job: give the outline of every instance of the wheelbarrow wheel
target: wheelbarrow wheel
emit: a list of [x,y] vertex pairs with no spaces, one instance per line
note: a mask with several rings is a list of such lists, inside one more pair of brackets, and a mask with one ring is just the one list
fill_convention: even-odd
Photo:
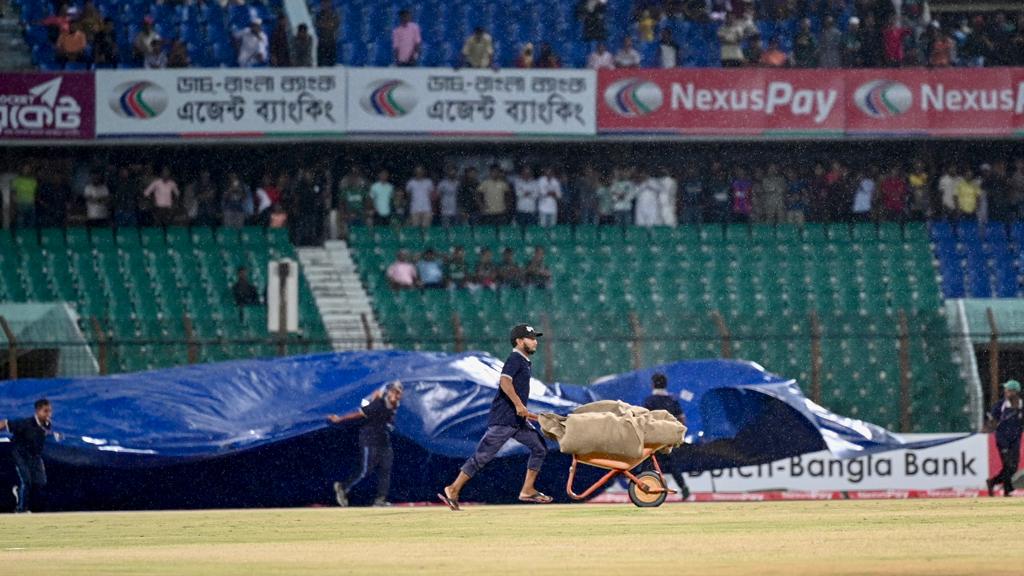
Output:
[[628,489],[629,499],[638,507],[658,507],[666,500],[668,492],[664,490],[666,487],[660,475],[652,471],[647,471],[637,475],[638,481],[646,488],[654,492],[646,492],[635,482],[630,482]]

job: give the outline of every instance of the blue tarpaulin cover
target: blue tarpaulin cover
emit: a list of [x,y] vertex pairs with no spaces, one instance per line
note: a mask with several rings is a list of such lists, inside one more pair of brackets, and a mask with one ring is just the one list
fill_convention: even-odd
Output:
[[[396,479],[405,467],[418,468],[413,476],[429,483],[450,473],[472,451],[485,429],[490,402],[495,395],[502,361],[481,353],[450,354],[395,351],[373,351],[322,354],[278,359],[239,361],[110,376],[16,381],[0,383],[0,418],[29,415],[33,400],[45,396],[55,403],[54,427],[67,437],[47,446],[47,461],[59,467],[100,470],[105,481],[123,487],[134,478],[174,482],[178,476],[189,477],[230,475],[228,464],[235,456],[265,479],[288,472],[286,492],[299,502],[298,474],[333,476],[332,450],[348,450],[355,427],[331,428],[324,415],[351,411],[388,381],[401,380],[407,390],[396,419]],[[928,443],[908,444],[876,425],[835,415],[805,398],[794,380],[778,377],[749,362],[708,360],[680,362],[615,376],[589,387],[534,381],[529,401],[531,411],[565,414],[584,402],[613,398],[639,405],[649,392],[650,375],[659,370],[667,375],[672,393],[681,399],[689,429],[686,469],[697,470],[756,464],[827,448],[840,457],[854,457],[893,449],[926,447]],[[406,486],[407,498],[428,497],[437,486]],[[502,457],[525,454],[523,447],[510,443]],[[115,505],[93,494],[93,508]],[[181,505],[152,495],[157,507]],[[133,501],[122,506],[147,508],[148,502]],[[510,486],[519,484],[519,473],[507,479]],[[166,475],[152,472],[167,467]],[[343,434],[342,440],[324,435]]]

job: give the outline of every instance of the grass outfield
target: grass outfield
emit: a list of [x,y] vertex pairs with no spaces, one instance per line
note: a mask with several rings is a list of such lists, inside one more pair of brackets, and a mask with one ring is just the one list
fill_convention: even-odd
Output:
[[6,575],[138,574],[240,575],[259,574],[525,574],[640,574],[706,572],[710,574],[957,574],[1014,573],[1024,562],[1024,555],[1015,543],[1024,515],[1024,499],[970,499],[686,504],[669,504],[656,509],[639,509],[630,505],[480,506],[453,513],[444,508],[242,510],[138,513],[86,513],[3,516],[0,525],[0,566]]

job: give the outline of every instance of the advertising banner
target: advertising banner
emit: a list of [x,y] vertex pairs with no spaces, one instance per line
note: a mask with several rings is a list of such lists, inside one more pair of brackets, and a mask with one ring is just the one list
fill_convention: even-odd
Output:
[[75,139],[91,139],[94,135],[94,79],[92,74],[82,73],[0,73],[0,140]]
[[339,134],[344,133],[344,71],[340,69],[274,69],[255,69],[114,70],[96,72],[96,132],[99,137],[152,136],[225,137],[275,135],[310,135]]
[[348,131],[368,133],[530,135],[593,135],[595,131],[595,98],[596,74],[590,70],[512,70],[373,68],[350,68],[348,72]]

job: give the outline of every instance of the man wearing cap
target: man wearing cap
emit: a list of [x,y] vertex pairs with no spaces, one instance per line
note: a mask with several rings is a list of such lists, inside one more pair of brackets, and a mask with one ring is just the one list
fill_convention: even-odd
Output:
[[[667,377],[662,373],[656,373],[651,377],[652,387],[652,393],[643,401],[643,407],[649,410],[666,410],[682,424],[686,423],[685,415],[678,401],[674,396],[669,393]],[[687,500],[690,495],[690,491],[679,468],[682,447],[680,446],[662,459],[679,488],[683,501]]]
[[1002,465],[1000,472],[986,481],[989,496],[994,496],[994,487],[1001,483],[1004,488],[1004,496],[1010,496],[1014,489],[1012,479],[1018,468],[1021,445],[1021,437],[1024,432],[1024,404],[1021,397],[1021,384],[1015,380],[1010,380],[1003,384],[1004,393],[1003,398],[996,402],[988,416],[989,420],[989,426],[994,429],[997,447]]
[[372,472],[377,472],[377,495],[372,506],[390,506],[387,497],[389,492],[393,459],[393,452],[390,437],[393,421],[403,394],[403,384],[399,381],[394,381],[387,384],[382,391],[375,392],[373,399],[358,410],[341,416],[334,414],[328,415],[328,420],[333,424],[340,424],[350,421],[360,420],[359,441],[361,456],[361,467],[353,472],[345,481],[335,482],[333,486],[337,503],[342,507],[348,506],[348,492]]
[[499,389],[491,405],[487,430],[477,447],[475,453],[464,463],[456,480],[437,495],[453,511],[459,510],[459,494],[464,485],[493,459],[508,440],[513,439],[530,449],[525,479],[518,498],[522,502],[541,503],[550,503],[553,499],[534,488],[535,481],[547,452],[545,442],[540,433],[527,419],[533,418],[525,406],[529,396],[532,371],[530,357],[537,351],[537,340],[542,334],[535,331],[532,326],[522,324],[514,326],[509,337],[514,348],[505,362],[499,381]]
[[238,42],[238,65],[243,68],[264,66],[268,59],[269,43],[267,35],[262,31],[262,19],[253,17],[248,28],[239,30],[234,33],[235,38]]

